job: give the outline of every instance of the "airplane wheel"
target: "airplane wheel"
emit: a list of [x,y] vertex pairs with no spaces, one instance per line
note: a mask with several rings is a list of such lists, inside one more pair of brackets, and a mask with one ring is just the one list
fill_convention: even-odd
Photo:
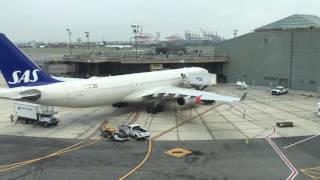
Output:
[[156,109],[157,112],[163,112],[164,107],[162,106],[164,105],[157,105],[155,109]]
[[163,112],[164,108],[164,106],[159,104],[155,105],[157,106],[151,106],[147,107],[147,113],[157,114],[159,112]]
[[151,107],[147,107],[147,113],[152,113],[153,112],[153,108]]

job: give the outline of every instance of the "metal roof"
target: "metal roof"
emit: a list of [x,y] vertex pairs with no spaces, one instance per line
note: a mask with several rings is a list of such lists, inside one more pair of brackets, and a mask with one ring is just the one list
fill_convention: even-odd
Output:
[[257,29],[254,30],[257,31],[276,31],[295,30],[305,30],[316,29],[320,29],[320,17],[312,15],[302,15],[296,14],[280,20],[279,20],[261,27]]

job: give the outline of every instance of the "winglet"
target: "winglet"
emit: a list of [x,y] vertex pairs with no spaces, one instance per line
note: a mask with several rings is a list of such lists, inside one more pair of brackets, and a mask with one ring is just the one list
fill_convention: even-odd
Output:
[[247,92],[245,92],[242,96],[240,100],[241,101],[245,100],[247,95]]

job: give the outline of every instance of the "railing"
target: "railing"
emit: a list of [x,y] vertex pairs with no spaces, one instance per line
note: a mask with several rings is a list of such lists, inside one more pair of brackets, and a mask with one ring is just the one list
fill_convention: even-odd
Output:
[[148,54],[140,54],[136,55],[135,53],[98,53],[94,54],[84,54],[72,56],[72,57],[68,56],[64,56],[62,60],[69,61],[74,61],[103,60],[108,61],[108,60],[112,61],[141,60],[141,61],[146,60],[169,60],[167,61],[174,60],[190,60],[194,61],[199,60],[213,60],[222,59],[228,62],[229,58],[230,57],[224,56],[212,56],[204,54],[202,55],[189,54],[181,55],[168,55]]

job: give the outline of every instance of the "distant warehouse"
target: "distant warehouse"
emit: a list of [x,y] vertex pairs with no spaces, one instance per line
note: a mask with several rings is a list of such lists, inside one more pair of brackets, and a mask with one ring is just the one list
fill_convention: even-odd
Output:
[[215,48],[216,55],[227,56],[231,59],[224,65],[224,72],[229,82],[234,82],[239,79],[241,79],[252,85],[272,86],[283,85],[297,90],[320,91],[320,18],[312,15],[293,15],[288,17],[256,29],[254,32],[225,41],[217,45]]

